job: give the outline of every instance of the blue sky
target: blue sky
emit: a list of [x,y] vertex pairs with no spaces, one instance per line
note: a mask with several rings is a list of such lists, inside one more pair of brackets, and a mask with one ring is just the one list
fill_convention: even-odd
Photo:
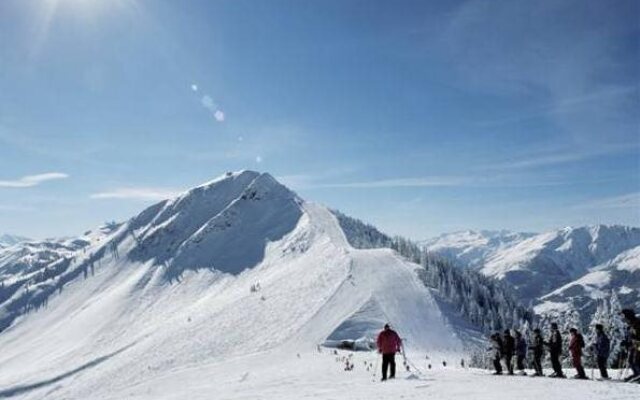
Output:
[[606,223],[640,224],[640,1],[621,1],[333,1],[5,0],[0,3],[0,231],[36,237],[78,234],[107,220],[126,220],[154,201],[232,170],[249,169],[270,172],[307,199],[318,201],[375,224],[387,232],[421,238],[460,229],[504,229],[538,231],[571,225]]

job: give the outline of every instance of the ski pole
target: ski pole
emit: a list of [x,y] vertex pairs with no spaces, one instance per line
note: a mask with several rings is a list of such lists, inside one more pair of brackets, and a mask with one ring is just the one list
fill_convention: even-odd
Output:
[[378,365],[379,361],[379,358],[376,354],[376,358],[374,370],[373,374],[372,381],[375,382],[377,378]]
[[406,357],[405,353],[403,351],[402,355],[403,354],[404,359],[408,365],[412,368],[420,375],[425,375],[424,372],[421,371],[410,359]]
[[630,351],[629,353],[627,350],[627,356],[626,354],[624,361],[623,368],[624,369],[620,370],[619,369],[618,380],[622,380],[624,377],[629,366]]

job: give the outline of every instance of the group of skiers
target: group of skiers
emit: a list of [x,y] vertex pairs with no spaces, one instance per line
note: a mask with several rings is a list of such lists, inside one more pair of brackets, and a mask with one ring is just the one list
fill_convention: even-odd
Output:
[[[521,375],[526,375],[525,368],[525,362],[528,350],[532,350],[533,358],[534,376],[543,376],[542,363],[546,348],[548,348],[553,373],[549,377],[565,378],[561,364],[561,359],[563,347],[562,336],[556,323],[552,323],[548,339],[544,340],[540,329],[534,329],[532,341],[528,345],[522,334],[516,330],[513,337],[510,330],[505,330],[503,334],[495,333],[491,335],[492,348],[488,350],[493,351],[493,363],[495,370],[495,375],[501,375],[503,371],[502,362],[503,360],[509,375],[514,375],[513,358],[516,357],[516,367]],[[631,375],[624,380],[635,381],[640,377],[640,320],[632,309],[625,309],[620,312],[628,326],[626,340],[622,343],[627,352],[626,365],[631,371]],[[610,379],[607,370],[607,362],[610,352],[610,341],[601,323],[595,326],[596,335],[590,347],[601,375],[601,379]],[[568,347],[573,366],[577,372],[574,378],[579,379],[588,379],[582,364],[583,349],[586,345],[582,334],[575,328],[570,328],[569,332],[570,336]]]
[[[563,346],[562,336],[558,327],[557,323],[551,323],[549,336],[547,340],[543,338],[541,330],[537,328],[533,330],[533,337],[529,344],[520,332],[505,330],[503,334],[495,333],[490,336],[492,345],[489,350],[493,352],[493,363],[495,370],[495,375],[502,375],[503,371],[502,362],[504,362],[509,375],[515,375],[513,361],[515,356],[515,367],[520,375],[526,375],[525,366],[528,350],[533,353],[534,376],[543,376],[542,361],[545,354],[545,348],[548,348],[553,373],[548,377],[565,378],[561,362]],[[624,309],[619,313],[623,316],[628,328],[622,346],[626,353],[623,370],[629,369],[632,373],[624,381],[640,382],[640,320],[632,309]],[[396,369],[395,354],[403,351],[401,337],[386,323],[377,338],[378,352],[382,354],[382,381],[395,378]],[[601,379],[608,380],[607,362],[611,350],[610,341],[602,324],[595,324],[595,331],[596,335],[590,346],[591,353],[594,357],[600,373]],[[576,370],[575,379],[588,379],[582,363],[583,350],[586,346],[585,340],[580,332],[575,327],[569,329],[570,337],[568,347],[573,366]]]

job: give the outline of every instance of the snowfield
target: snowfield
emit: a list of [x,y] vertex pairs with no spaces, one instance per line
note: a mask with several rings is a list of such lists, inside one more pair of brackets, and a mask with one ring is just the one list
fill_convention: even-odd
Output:
[[[232,378],[225,365],[237,363],[252,375],[262,368],[266,374],[297,367],[287,363],[277,367],[284,354],[306,353],[327,341],[373,338],[384,322],[390,322],[401,332],[408,350],[449,359],[465,357],[465,344],[480,340],[480,334],[460,321],[451,311],[447,311],[417,277],[415,266],[388,249],[357,250],[350,247],[335,217],[327,208],[303,201],[268,175],[247,171],[227,175],[175,198],[150,207],[128,222],[87,240],[73,255],[59,254],[65,268],[11,291],[1,308],[11,324],[0,335],[0,395],[30,398],[129,398],[133,387],[153,392],[148,398],[186,398],[191,389],[179,384],[189,375],[211,377],[197,384],[203,396],[218,398],[219,390]],[[17,284],[26,278],[21,268],[12,275],[4,270],[6,280],[18,275]],[[36,298],[39,309],[28,307]],[[255,368],[242,360],[256,360]],[[320,364],[310,364],[309,368],[322,368]],[[172,389],[164,385],[174,379]]]
[[[278,349],[245,356],[214,360],[196,365],[181,366],[160,370],[154,364],[147,367],[154,372],[144,380],[120,381],[100,380],[100,367],[114,359],[129,357],[126,350],[116,355],[97,359],[94,364],[85,364],[72,371],[62,371],[40,380],[31,380],[21,385],[4,388],[0,393],[0,397],[32,399],[64,399],[77,398],[103,400],[130,399],[134,400],[175,399],[207,400],[212,399],[231,400],[250,399],[254,400],[335,399],[372,400],[381,399],[457,399],[502,400],[520,399],[607,400],[637,399],[640,394],[640,386],[615,382],[579,381],[570,379],[560,380],[513,376],[492,376],[489,371],[459,368],[453,361],[445,368],[435,356],[429,361],[418,355],[410,355],[410,359],[420,370],[406,371],[402,364],[402,356],[397,356],[398,370],[396,379],[379,383],[380,372],[373,373],[373,368],[379,365],[375,353],[338,351],[336,356],[332,350],[323,348],[320,353],[314,349],[297,353],[288,349]],[[344,358],[350,358],[354,365],[353,371],[344,371]],[[434,362],[432,369],[427,369],[426,362]]]
[[[79,239],[13,245],[0,251],[0,316],[5,327],[0,336],[0,398],[43,399],[334,399],[440,398],[513,399],[560,397],[567,400],[639,398],[640,386],[611,383],[543,380],[517,377],[491,377],[486,371],[457,369],[470,345],[482,345],[482,336],[418,278],[416,266],[389,249],[352,249],[335,216],[325,207],[304,201],[266,174],[245,171],[230,174],[150,207],[127,222],[88,232]],[[401,334],[414,371],[406,372],[398,356],[398,379],[380,384],[378,358],[374,352],[351,352],[324,347],[372,341],[385,322],[390,322]],[[346,359],[354,365],[353,371],[345,371]]]

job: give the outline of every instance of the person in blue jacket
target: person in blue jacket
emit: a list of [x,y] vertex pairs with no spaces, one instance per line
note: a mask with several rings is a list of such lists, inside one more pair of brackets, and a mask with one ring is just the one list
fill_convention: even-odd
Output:
[[609,357],[610,353],[610,340],[604,331],[604,328],[602,324],[595,324],[596,334],[595,343],[593,344],[593,348],[597,363],[600,373],[602,379],[610,379],[607,372],[607,361]]
[[519,331],[515,331],[515,344],[516,364],[518,371],[518,375],[527,375],[525,371],[525,363],[527,351],[527,343],[522,335]]

